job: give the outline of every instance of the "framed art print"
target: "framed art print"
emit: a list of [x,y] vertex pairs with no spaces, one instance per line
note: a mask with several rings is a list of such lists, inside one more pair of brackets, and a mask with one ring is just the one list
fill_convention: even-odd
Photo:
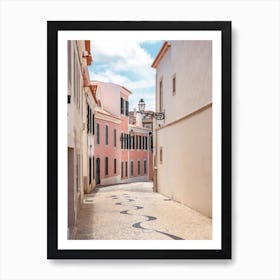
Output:
[[105,22],[85,21],[49,21],[47,25],[48,99],[48,234],[47,259],[231,259],[231,21],[144,22],[139,21]]

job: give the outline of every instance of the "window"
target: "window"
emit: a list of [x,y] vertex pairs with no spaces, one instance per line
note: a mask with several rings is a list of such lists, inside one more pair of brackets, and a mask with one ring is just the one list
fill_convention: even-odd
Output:
[[109,166],[108,157],[105,157],[105,175],[108,175],[108,171],[109,167],[108,164]]
[[101,124],[97,123],[96,132],[96,140],[97,144],[100,144],[100,125]]
[[176,93],[176,75],[174,74],[172,78],[172,94],[175,95]]
[[148,161],[144,160],[144,174],[148,173],[147,172],[147,162]]
[[140,175],[140,161],[138,159],[138,175]]
[[149,142],[150,147],[149,147],[152,152],[153,150],[153,135],[150,135],[150,144]]
[[89,184],[93,183],[92,182],[92,161],[90,160],[92,160],[90,156],[89,158]]
[[124,114],[124,100],[121,96],[120,102],[121,110],[121,114]]
[[94,134],[94,113],[93,115],[92,110],[88,104],[87,117],[87,125],[88,125],[87,129],[88,133]]
[[108,145],[108,125],[105,125],[105,145]]
[[121,176],[123,179],[123,162],[121,162]]
[[124,133],[124,149],[127,149],[127,134]]
[[145,148],[147,151],[148,147],[148,137],[146,135],[145,140]]
[[129,102],[127,101],[125,101],[125,115],[128,116],[129,112]]
[[87,131],[89,134],[90,130],[90,108],[88,104],[87,109]]
[[95,176],[94,170],[95,164],[94,166],[95,160],[93,156],[92,159],[92,177],[94,180]]
[[92,131],[91,131],[93,135],[94,135],[95,130],[94,132],[95,122],[95,118],[93,112],[92,114],[92,123],[91,128],[92,126]]
[[130,149],[130,136],[131,135],[127,134],[127,149]]
[[132,136],[130,136],[130,149],[134,149],[133,145],[134,147],[134,137]]
[[130,172],[130,176],[132,177],[134,172],[133,169],[133,161],[131,161]]
[[116,169],[117,171],[117,161],[118,160],[114,159],[114,174],[118,173],[117,172]]
[[116,147],[116,129],[114,129],[114,147]]
[[162,165],[163,161],[163,149],[164,148],[160,147],[160,154],[159,152],[160,156],[160,162]]
[[159,111],[162,112],[163,110],[163,92],[162,79],[159,84]]
[[145,149],[145,138],[146,137],[142,136],[142,149]]
[[128,175],[128,164],[126,160],[125,165],[125,177],[129,176]]
[[121,149],[125,148],[124,147],[123,142],[124,144],[124,136],[122,132],[121,134]]

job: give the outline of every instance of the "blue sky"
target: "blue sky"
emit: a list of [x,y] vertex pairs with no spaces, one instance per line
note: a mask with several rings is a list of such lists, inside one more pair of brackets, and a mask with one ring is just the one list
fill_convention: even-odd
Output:
[[113,41],[109,40],[99,41],[91,40],[91,50],[93,57],[93,61],[89,69],[90,79],[106,82],[111,82],[122,85],[129,89],[133,93],[130,97],[130,111],[134,108],[138,108],[138,102],[142,97],[145,101],[147,110],[155,110],[155,69],[151,68],[152,63],[163,43],[163,41],[137,41],[127,39],[129,40]]

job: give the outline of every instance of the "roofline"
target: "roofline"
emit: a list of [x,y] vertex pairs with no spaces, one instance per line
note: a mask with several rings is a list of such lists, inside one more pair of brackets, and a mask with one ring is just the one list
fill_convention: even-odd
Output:
[[91,92],[96,104],[98,103],[98,101],[96,95],[98,85],[89,84],[88,86],[89,86]]
[[98,80],[91,80],[90,82],[94,84],[99,84],[97,83],[106,84],[110,84],[121,87],[122,88],[128,92],[130,94],[132,94],[132,91],[129,90],[125,87],[119,84],[112,82],[106,82]]
[[168,42],[169,41],[165,41],[162,46],[156,57],[151,66],[152,68],[156,68],[161,60],[164,56],[167,51],[171,46]]
[[130,93],[128,94],[132,94],[132,92],[125,87],[124,86],[120,86],[127,91],[128,92]]
[[[103,109],[101,109],[102,111],[99,110],[97,106],[95,112],[103,115],[106,116],[120,120],[121,120],[121,118],[115,115],[114,115],[107,111]],[[105,112],[102,112],[103,111]]]

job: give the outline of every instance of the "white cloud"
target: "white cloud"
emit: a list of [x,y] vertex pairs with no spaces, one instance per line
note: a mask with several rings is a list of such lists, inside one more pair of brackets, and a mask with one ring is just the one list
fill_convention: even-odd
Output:
[[92,40],[91,43],[91,48],[93,55],[93,59],[97,62],[102,62],[106,61],[110,65],[112,70],[126,70],[130,68],[136,68],[149,65],[150,66],[153,60],[149,54],[141,47],[139,42],[135,41],[96,41]]
[[[130,109],[136,108],[140,97],[145,99],[147,109],[154,109],[154,104],[155,70],[151,66],[153,59],[147,51],[139,45],[143,41],[110,41],[112,40],[97,41],[91,40],[91,49],[93,56],[93,62],[89,72],[91,80],[97,80],[105,82],[110,82],[122,85],[131,90],[133,94],[131,95],[130,100],[131,104]],[[99,66],[94,67],[95,62]]]

